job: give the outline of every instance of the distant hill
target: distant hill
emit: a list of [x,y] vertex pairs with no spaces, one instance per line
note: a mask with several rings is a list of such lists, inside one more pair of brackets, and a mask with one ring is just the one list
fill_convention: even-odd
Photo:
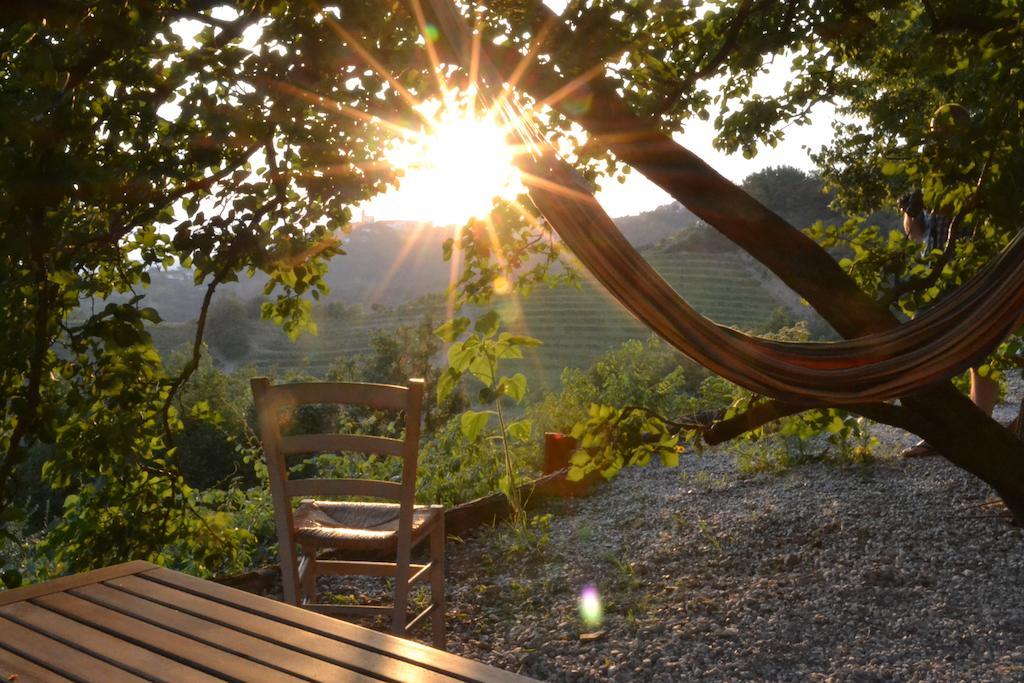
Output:
[[652,245],[695,225],[698,220],[694,214],[677,202],[674,202],[640,214],[615,219],[615,222],[628,241],[636,247]]
[[[450,265],[441,259],[441,246],[453,231],[409,222],[375,222],[356,226],[344,243],[345,254],[332,261],[327,279],[332,289],[331,296],[314,307],[320,335],[302,337],[294,344],[274,325],[258,319],[258,302],[263,282],[256,280],[232,284],[219,293],[211,317],[209,343],[218,362],[227,367],[251,363],[303,370],[320,376],[339,357],[368,351],[372,333],[418,322],[426,315],[439,322],[446,315],[442,293],[448,283]],[[790,319],[809,319],[814,329],[828,333],[822,322],[767,270],[676,202],[641,214],[616,219],[624,234],[680,294],[702,313],[720,323],[748,330],[761,330],[780,306]],[[523,361],[535,377],[534,386],[556,387],[562,367],[583,367],[626,339],[648,337],[648,332],[584,274],[581,288],[538,289],[530,298],[497,302],[513,329],[537,336],[545,343]],[[838,221],[817,177],[795,169],[768,169],[748,178],[744,186],[764,203],[795,225],[808,225],[817,220]],[[190,341],[202,291],[192,285],[186,272],[155,273],[148,297],[169,322],[153,330],[160,349],[165,353]]]
[[[427,316],[439,324],[447,313],[443,296],[433,295],[392,307],[349,305],[333,302],[314,308],[319,331],[317,336],[303,335],[294,345],[279,328],[258,318],[258,310],[230,297],[222,300],[211,312],[208,342],[216,360],[224,367],[252,364],[305,371],[320,376],[342,356],[369,352],[372,333],[417,323]],[[556,389],[564,367],[587,367],[601,355],[629,339],[646,339],[651,333],[639,323],[583,272],[581,287],[539,288],[528,298],[506,298],[495,301],[511,330],[536,336],[544,345],[536,349],[528,349],[522,367],[535,387]],[[699,311],[718,322],[748,330],[761,330],[780,306],[794,319],[810,311],[793,305],[767,284],[767,275],[757,263],[738,251],[723,253],[673,253],[649,245],[640,251],[669,283]],[[188,342],[194,329],[191,323],[162,324],[153,333],[163,354]]]
[[[348,305],[359,304],[368,309],[374,306],[397,306],[417,299],[428,293],[443,291],[449,284],[450,264],[442,260],[442,245],[453,233],[453,229],[406,221],[377,221],[356,225],[343,241],[344,253],[331,261],[326,279],[331,288],[330,300],[343,302]],[[148,305],[157,308],[165,320],[172,322],[191,322],[197,317],[204,291],[193,285],[190,273],[181,270],[150,272],[152,283],[146,293]],[[652,244],[693,224],[693,216],[677,203],[616,220],[628,240],[636,246]],[[259,276],[221,285],[218,297],[233,296],[243,300],[261,296],[266,279]]]

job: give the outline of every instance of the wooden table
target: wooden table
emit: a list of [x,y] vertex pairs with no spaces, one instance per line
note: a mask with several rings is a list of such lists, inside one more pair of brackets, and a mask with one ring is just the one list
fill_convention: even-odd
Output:
[[0,681],[68,680],[113,681],[165,680],[178,682],[226,680],[261,681],[524,681],[528,679],[416,643],[143,562],[136,561],[0,593]]

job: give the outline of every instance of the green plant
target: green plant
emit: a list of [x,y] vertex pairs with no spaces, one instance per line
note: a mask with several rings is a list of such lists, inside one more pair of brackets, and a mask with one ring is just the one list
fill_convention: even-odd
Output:
[[[451,344],[448,351],[449,368],[442,374],[438,384],[438,400],[445,400],[467,373],[483,385],[478,394],[480,404],[493,406],[493,410],[476,411],[468,410],[461,415],[460,422],[463,433],[470,442],[484,436],[496,440],[501,448],[505,464],[505,472],[499,481],[499,486],[508,499],[513,511],[513,520],[519,524],[525,524],[525,514],[517,480],[512,448],[512,442],[522,443],[529,441],[532,431],[532,422],[527,419],[508,421],[503,402],[507,398],[517,405],[522,402],[527,390],[527,378],[519,372],[511,376],[499,375],[499,365],[502,360],[522,358],[522,348],[539,344],[538,340],[524,335],[513,335],[507,332],[498,333],[501,323],[500,315],[494,310],[478,317],[471,334],[462,340],[458,340],[469,328],[470,320],[461,316],[436,329],[437,335]],[[497,433],[487,436],[485,430],[493,417],[497,419]]]
[[507,532],[502,544],[507,553],[513,555],[522,555],[541,560],[549,559],[546,554],[550,541],[550,534],[552,515],[549,513],[533,515],[521,523],[512,522],[507,528]]
[[588,369],[567,368],[561,372],[562,390],[557,394],[547,394],[544,399],[528,408],[527,412],[535,421],[540,431],[570,432],[575,424],[586,419],[591,405],[634,406],[673,418],[693,412],[695,404],[692,393],[706,373],[652,335],[646,342],[630,340],[600,356]]
[[705,541],[717,554],[721,554],[722,550],[722,544],[718,534],[713,531],[709,523],[704,518],[698,518],[697,523],[699,532]]
[[[206,323],[220,286],[245,274],[266,276],[264,314],[294,336],[313,328],[309,302],[326,292],[325,261],[341,252],[335,232],[347,225],[352,205],[381,189],[390,178],[386,172],[340,178],[328,170],[378,159],[390,134],[359,120],[324,116],[321,109],[299,99],[268,94],[265,83],[289,83],[302,69],[304,88],[350,94],[349,107],[364,106],[363,96],[343,87],[354,78],[373,92],[388,81],[377,74],[349,74],[308,57],[320,45],[338,43],[319,8],[303,5],[250,3],[227,21],[210,16],[208,7],[159,2],[24,5],[5,15],[0,30],[0,138],[0,241],[4,246],[0,294],[2,369],[0,373],[0,526],[14,523],[17,476],[36,444],[55,446],[41,476],[56,489],[68,491],[61,514],[37,549],[50,555],[54,572],[78,571],[131,558],[168,562],[168,547],[183,547],[198,565],[206,566],[245,542],[216,512],[202,509],[182,472],[176,440],[184,426],[175,398],[199,365]],[[190,358],[172,374],[155,351],[151,330],[163,321],[145,297],[153,270],[188,268],[201,295]],[[202,27],[186,41],[178,30],[185,17]],[[323,145],[323,141],[358,139],[358,145]],[[268,49],[302,41],[302,49]],[[373,22],[387,21],[375,6]]]
[[572,436],[577,439],[578,449],[571,457],[567,478],[571,481],[579,481],[590,472],[598,472],[606,479],[613,477],[624,466],[646,466],[656,454],[665,466],[677,467],[681,448],[678,435],[672,434],[662,419],[643,410],[632,408],[618,408],[594,404],[590,406],[588,419],[575,425],[572,430]]

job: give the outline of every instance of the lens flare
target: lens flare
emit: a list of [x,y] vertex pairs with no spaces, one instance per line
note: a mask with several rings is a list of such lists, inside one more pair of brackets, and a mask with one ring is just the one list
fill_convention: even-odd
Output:
[[581,619],[587,627],[592,628],[599,626],[603,618],[603,611],[598,590],[593,584],[587,584],[581,591],[579,602],[579,611]]
[[500,275],[494,279],[492,284],[494,293],[500,295],[508,294],[512,289],[512,282],[506,277]]
[[515,150],[509,143],[509,128],[497,110],[479,111],[475,104],[476,93],[472,91],[451,92],[442,103],[436,100],[422,104],[421,110],[431,122],[428,129],[401,143],[387,155],[391,163],[404,171],[401,186],[402,197],[416,205],[429,207],[429,218],[437,225],[461,225],[471,218],[481,218],[489,214],[495,197],[510,199],[523,190],[514,162]]

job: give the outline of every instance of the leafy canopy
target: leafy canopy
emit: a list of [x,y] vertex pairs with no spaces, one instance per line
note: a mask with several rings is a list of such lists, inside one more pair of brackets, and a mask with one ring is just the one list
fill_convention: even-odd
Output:
[[[454,63],[405,3],[350,0],[325,6],[281,1],[67,2],[13,4],[0,21],[0,301],[0,514],[5,525],[19,517],[10,504],[17,468],[35,442],[54,445],[44,474],[55,487],[70,491],[62,522],[48,535],[56,572],[132,557],[158,558],[171,540],[193,536],[200,568],[235,547],[223,517],[196,514],[176,463],[172,434],[182,426],[173,397],[198,365],[198,350],[177,375],[170,374],[153,349],[147,326],[159,324],[159,313],[145,304],[149,268],[189,266],[206,293],[196,342],[216,287],[242,273],[264,272],[270,277],[264,313],[295,335],[309,326],[308,299],[324,294],[324,260],[340,252],[333,232],[346,226],[351,206],[395,179],[378,161],[393,130],[379,121],[416,125],[412,99],[437,92],[427,44]],[[919,185],[927,205],[958,217],[968,239],[942,261],[880,231],[863,231],[854,223],[813,233],[825,244],[843,239],[852,254],[844,264],[863,287],[890,305],[912,312],[976,270],[1018,228],[1024,205],[1022,22],[1020,7],[1012,1],[752,0],[724,3],[605,0],[571,2],[556,22],[541,0],[495,0],[474,5],[484,47],[496,56],[530,53],[532,62],[520,75],[523,99],[543,76],[604,78],[634,111],[677,131],[692,117],[715,119],[718,147],[750,154],[793,130],[817,102],[833,102],[846,117],[817,159],[843,210],[862,215],[894,205],[896,197]],[[547,254],[528,215],[506,220],[497,244],[469,231],[464,243],[472,299],[484,299],[496,279]],[[574,123],[607,103],[568,90],[537,123],[588,178],[620,171],[615,160]],[[969,126],[937,135],[929,127],[933,111],[953,101],[968,109]],[[781,93],[756,91],[757,75],[780,59],[792,63],[792,79]],[[186,19],[198,32],[187,41],[179,28]],[[492,262],[499,243],[512,246]]]

